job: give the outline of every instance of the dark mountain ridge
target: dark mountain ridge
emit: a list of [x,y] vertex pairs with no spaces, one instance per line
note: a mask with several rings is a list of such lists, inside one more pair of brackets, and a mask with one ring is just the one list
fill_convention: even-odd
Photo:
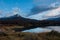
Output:
[[0,25],[17,25],[24,26],[23,30],[24,29],[25,30],[26,29],[30,29],[38,27],[42,27],[51,26],[60,26],[60,20],[59,22],[60,18],[56,21],[55,19],[53,20],[47,20],[49,19],[45,20],[37,20],[25,18],[22,17],[17,14],[16,15],[4,18],[0,18]]

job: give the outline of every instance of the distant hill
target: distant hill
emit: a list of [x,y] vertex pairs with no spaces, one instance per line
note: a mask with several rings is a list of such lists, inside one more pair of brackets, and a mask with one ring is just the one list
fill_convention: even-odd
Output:
[[59,21],[60,19],[60,17],[56,17],[58,18],[50,18],[46,20],[52,20]]

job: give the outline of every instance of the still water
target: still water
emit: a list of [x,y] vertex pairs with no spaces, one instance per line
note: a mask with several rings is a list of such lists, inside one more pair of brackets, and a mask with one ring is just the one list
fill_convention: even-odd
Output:
[[24,32],[29,32],[36,33],[45,32],[49,32],[53,30],[60,32],[60,26],[49,26],[45,28],[40,28],[40,27],[28,30],[21,31]]
[[50,32],[52,30],[44,28],[38,28],[40,27],[32,29],[28,30],[21,31],[23,32],[30,32],[34,33],[45,32]]

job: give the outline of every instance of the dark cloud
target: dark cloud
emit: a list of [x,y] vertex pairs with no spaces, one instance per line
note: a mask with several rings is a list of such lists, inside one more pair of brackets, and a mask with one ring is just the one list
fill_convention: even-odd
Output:
[[51,10],[56,8],[57,7],[54,8],[54,7],[42,6],[37,7],[39,6],[34,6],[31,10],[29,15],[28,16],[40,13],[46,11]]

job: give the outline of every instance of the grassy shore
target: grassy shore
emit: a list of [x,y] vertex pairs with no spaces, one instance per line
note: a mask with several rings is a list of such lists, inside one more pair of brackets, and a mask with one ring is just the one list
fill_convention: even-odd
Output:
[[[14,26],[1,26],[0,29],[0,40],[60,40],[60,33],[55,31],[47,32],[39,33],[35,33],[23,32],[17,32],[11,29],[16,28],[24,28],[24,26],[18,26],[12,25]],[[2,31],[1,32],[1,30],[2,30]]]

